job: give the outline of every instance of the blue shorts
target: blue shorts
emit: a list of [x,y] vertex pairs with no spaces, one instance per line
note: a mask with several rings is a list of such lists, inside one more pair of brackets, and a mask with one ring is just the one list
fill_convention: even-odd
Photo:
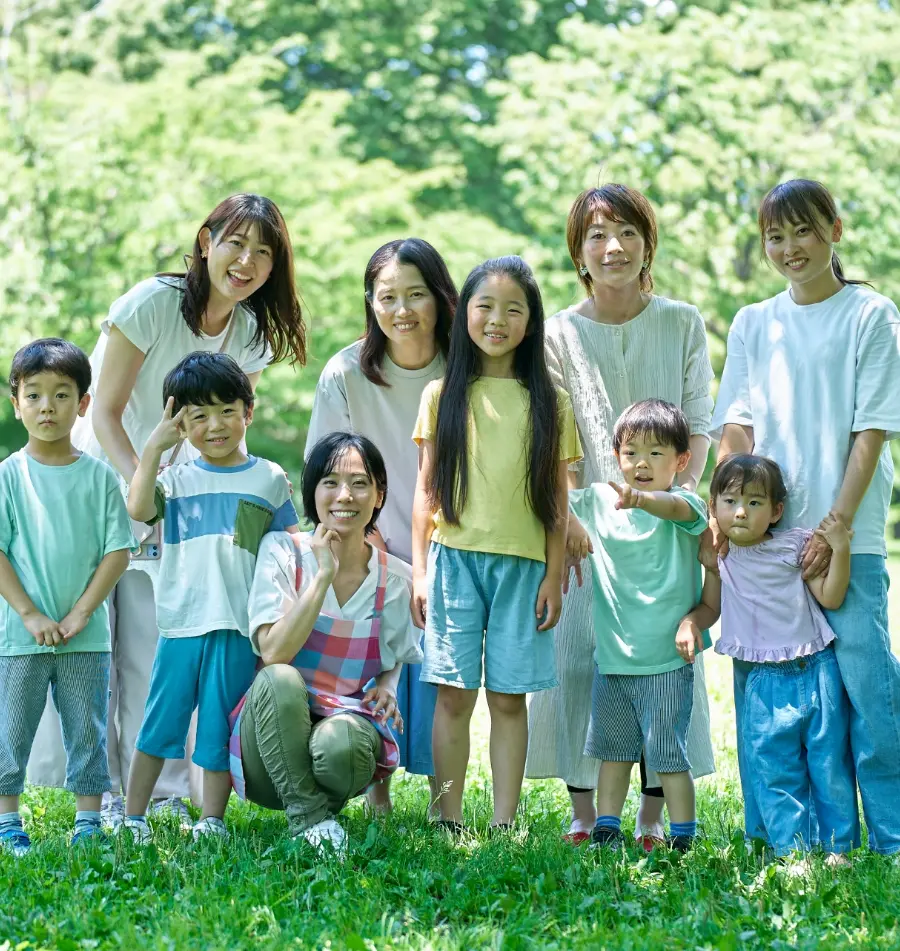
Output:
[[477,690],[482,686],[482,655],[484,659],[484,687],[497,693],[522,694],[557,686],[553,630],[539,632],[535,613],[538,591],[545,575],[546,564],[529,558],[456,549],[432,542],[427,565],[428,591],[427,618],[421,679],[426,682]]
[[421,681],[421,664],[403,664],[397,691],[397,701],[404,724],[404,734],[395,734],[400,754],[400,765],[409,773],[430,776],[434,774],[432,747],[432,730],[437,694],[437,688],[432,684]]
[[211,631],[203,636],[178,638],[160,636],[153,665],[143,721],[135,747],[145,754],[164,759],[184,758],[186,741],[194,708],[199,710],[193,762],[201,768],[213,771],[228,771],[230,766],[228,747],[230,732],[227,718],[254,680],[258,660],[247,638],[238,631]]

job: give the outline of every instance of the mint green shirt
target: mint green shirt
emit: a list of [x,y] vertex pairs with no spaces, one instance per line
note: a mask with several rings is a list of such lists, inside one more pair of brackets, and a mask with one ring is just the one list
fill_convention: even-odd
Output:
[[679,623],[699,602],[702,585],[701,567],[698,560],[699,537],[708,525],[705,505],[698,495],[676,487],[670,491],[687,501],[697,517],[688,523],[661,519],[640,509],[615,510],[616,491],[605,483],[595,483],[585,488],[569,492],[569,507],[590,535],[594,550],[591,556],[593,581],[593,621],[596,640],[595,661],[601,674],[649,675],[677,669],[685,663],[676,650],[675,639]]
[[[85,453],[67,466],[46,466],[20,450],[0,463],[0,549],[8,558],[26,592],[41,613],[60,622],[84,593],[104,555],[136,545],[117,476],[107,464]],[[85,628],[65,645],[57,648],[38,645],[15,611],[0,598],[0,657],[51,652],[102,652],[110,650],[110,633],[107,603],[100,604]]]

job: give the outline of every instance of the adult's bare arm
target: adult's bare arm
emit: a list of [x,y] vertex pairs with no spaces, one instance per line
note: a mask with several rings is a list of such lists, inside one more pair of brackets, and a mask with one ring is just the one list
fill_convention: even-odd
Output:
[[144,353],[137,347],[116,327],[111,326],[102,368],[96,390],[95,403],[93,411],[93,426],[98,441],[112,464],[125,479],[130,482],[138,466],[139,458],[123,426],[123,416],[145,357]]

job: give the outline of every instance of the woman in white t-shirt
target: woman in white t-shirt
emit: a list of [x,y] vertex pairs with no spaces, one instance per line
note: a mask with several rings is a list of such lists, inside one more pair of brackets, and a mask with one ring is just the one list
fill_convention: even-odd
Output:
[[[294,283],[293,253],[286,225],[276,205],[265,197],[241,193],[222,201],[208,216],[197,233],[186,274],[162,274],[141,282],[112,304],[91,359],[96,388],[89,412],[73,432],[73,445],[108,460],[127,482],[132,478],[146,442],[161,414],[163,377],[192,350],[225,351],[237,361],[255,386],[267,364],[288,358],[302,366],[306,356],[305,329]],[[158,635],[153,590],[157,552],[150,537],[117,586],[112,602],[112,696],[109,723],[109,762],[114,794],[105,801],[104,818],[114,826],[122,815],[121,789],[125,784],[144,708]],[[49,702],[30,760],[29,781],[42,785],[63,785],[65,762],[55,710]],[[189,792],[187,760],[168,762],[154,791],[154,798],[179,800]],[[177,462],[187,462],[197,454],[187,442],[180,449]]]
[[[386,461],[391,490],[380,517],[373,543],[409,563],[411,559],[412,504],[418,469],[417,449],[411,439],[422,392],[428,383],[443,376],[451,322],[458,294],[441,255],[423,239],[411,238],[388,242],[373,254],[366,268],[364,279],[366,326],[363,338],[331,357],[318,380],[305,454],[328,432],[348,430],[365,435],[377,445]],[[405,666],[398,689],[400,708],[408,729],[400,741],[400,764],[412,773],[433,777],[431,735],[437,688],[419,681],[419,665]],[[391,808],[389,780],[372,787],[369,801],[376,810],[385,811]]]
[[[570,475],[571,489],[620,478],[612,441],[615,421],[628,406],[643,399],[660,398],[681,408],[690,424],[691,461],[678,483],[694,491],[704,471],[709,445],[707,433],[712,406],[710,386],[713,377],[703,319],[695,306],[653,294],[652,268],[658,240],[656,217],[650,202],[637,190],[616,183],[583,191],[574,201],[566,224],[569,253],[588,297],[548,319],[546,329],[547,361],[555,382],[570,394],[585,458]],[[529,740],[526,777],[563,779],[567,784],[574,809],[566,840],[576,845],[588,839],[596,816],[594,797],[599,763],[583,753],[590,715],[594,643],[591,582],[588,577],[580,587],[570,583],[555,637],[558,687],[533,695],[529,708]],[[705,776],[714,770],[703,662],[695,666],[693,709],[687,747],[693,777]],[[634,834],[648,850],[665,835],[661,824],[663,801],[659,779],[642,764],[642,797]],[[586,557],[589,543],[583,527],[571,516],[566,548],[574,559]]]
[[[853,528],[850,587],[841,609],[824,612],[835,635],[835,654],[851,705],[851,743],[871,849],[887,854],[900,852],[900,815],[896,801],[900,783],[900,663],[891,651],[887,614],[888,580],[884,534],[893,480],[893,466],[888,441],[900,435],[900,314],[894,303],[869,287],[845,278],[834,248],[843,232],[834,199],[821,183],[800,179],[778,185],[764,199],[758,217],[763,250],[771,264],[790,282],[789,290],[738,311],[729,333],[726,362],[712,423],[714,435],[721,435],[719,459],[735,451],[772,457],[783,469],[790,489],[780,528],[817,529],[831,515]],[[831,549],[815,534],[804,550],[804,578],[814,577],[825,570]],[[766,838],[757,806],[750,796],[744,803],[748,835]],[[734,674],[736,715],[740,724],[747,670],[736,660]]]

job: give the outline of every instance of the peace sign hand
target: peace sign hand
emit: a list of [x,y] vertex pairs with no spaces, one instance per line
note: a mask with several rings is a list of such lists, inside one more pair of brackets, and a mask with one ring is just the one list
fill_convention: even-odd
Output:
[[173,415],[174,403],[174,397],[170,396],[166,403],[162,418],[149,437],[147,445],[161,454],[175,445],[184,437],[182,423],[187,407],[183,407]]
[[626,484],[622,486],[612,481],[607,482],[616,492],[618,496],[613,506],[618,510],[637,508],[642,508],[645,493]]

